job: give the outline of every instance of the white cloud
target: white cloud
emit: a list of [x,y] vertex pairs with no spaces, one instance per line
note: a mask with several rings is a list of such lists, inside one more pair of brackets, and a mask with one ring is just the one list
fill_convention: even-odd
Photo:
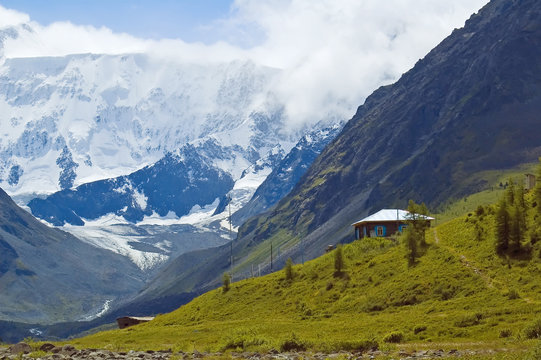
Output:
[[27,23],[30,19],[28,15],[14,10],[4,8],[0,5],[0,29],[21,24],[23,23]]
[[[488,0],[317,0],[236,0],[228,17],[209,25],[211,29],[223,33],[223,41],[215,44],[187,43],[180,40],[142,40],[126,34],[113,33],[110,29],[80,26],[65,22],[42,26],[34,22],[29,23],[34,32],[19,31],[19,39],[4,39],[4,53],[6,57],[57,56],[75,53],[104,53],[113,54],[142,52],[177,61],[202,62],[250,58],[257,63],[283,69],[283,74],[274,89],[285,104],[292,126],[299,126],[319,120],[326,116],[336,116],[347,119],[372,91],[379,86],[396,80],[456,27],[461,27],[470,14],[478,10]],[[0,28],[29,22],[29,16],[0,7]]]
[[[278,0],[272,1],[236,0],[236,17],[231,21],[240,25],[239,37],[252,33],[264,39],[250,51],[259,62],[285,69],[284,77],[278,88],[280,96],[287,101],[290,118],[302,122],[319,114],[326,113],[325,109],[340,111],[339,115],[350,117],[357,106],[378,86],[394,81],[449,34],[453,28],[463,26],[465,20],[487,2],[486,0],[458,0],[454,1],[440,0],[362,0],[320,0],[316,2],[309,0]],[[250,24],[254,31],[247,31],[245,24]],[[328,107],[339,101],[341,106]],[[251,42],[243,38],[242,42]]]

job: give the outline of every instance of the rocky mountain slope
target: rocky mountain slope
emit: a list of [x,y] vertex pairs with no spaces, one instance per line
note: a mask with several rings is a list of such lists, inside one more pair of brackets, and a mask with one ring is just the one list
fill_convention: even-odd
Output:
[[4,191],[0,190],[0,320],[47,323],[70,320],[90,319],[105,311],[120,297],[130,296],[141,287],[146,277],[135,264],[128,259],[109,251],[92,246],[63,231],[46,226],[34,218],[27,212],[16,205]]
[[[339,136],[326,147],[291,193],[266,213],[248,220],[240,229],[232,250],[235,264],[233,275],[248,275],[252,265],[269,270],[270,248],[274,244],[276,270],[290,256],[297,262],[320,255],[328,244],[352,240],[353,234],[350,224],[369,213],[384,207],[404,207],[409,199],[426,202],[432,209],[455,197],[475,192],[488,186],[482,172],[510,168],[518,164],[535,161],[541,154],[540,119],[537,115],[541,110],[541,65],[536,59],[541,58],[541,3],[534,1],[510,1],[494,0],[469,19],[463,28],[456,30],[394,84],[379,89],[370,96],[344,128]],[[222,273],[229,270],[231,249],[225,246],[212,252],[200,252],[193,254],[204,259],[198,267],[182,267],[180,257],[177,281],[160,292],[188,291],[218,283]],[[277,247],[282,249],[281,256],[276,260]]]
[[341,125],[336,124],[332,126],[319,129],[310,132],[302,137],[286,156],[273,169],[263,182],[257,189],[249,202],[233,214],[232,218],[234,223],[240,225],[250,217],[260,214],[274,205],[281,199],[290,192],[304,174],[315,159],[319,155],[326,145],[336,137],[340,131]]
[[350,223],[383,207],[404,207],[409,199],[425,202],[433,209],[451,199],[475,192],[488,186],[483,176],[483,171],[496,171],[536,160],[541,154],[541,136],[537,130],[541,125],[541,119],[537,115],[541,109],[541,64],[537,61],[541,56],[541,3],[534,1],[510,1],[494,0],[470,18],[462,29],[457,29],[394,84],[377,90],[370,96],[344,128],[342,132],[318,157],[300,184],[270,212],[245,224],[238,235],[241,241],[254,242],[269,241],[281,234],[291,240],[301,238],[319,249],[326,243],[351,239]]

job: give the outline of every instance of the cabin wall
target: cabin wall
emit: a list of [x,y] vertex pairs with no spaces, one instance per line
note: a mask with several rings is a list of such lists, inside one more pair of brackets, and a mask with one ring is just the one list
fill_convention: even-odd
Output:
[[390,236],[403,229],[407,224],[403,222],[398,222],[395,221],[391,222],[374,222],[366,223],[359,225],[355,225],[355,239],[360,239],[364,237],[386,237]]

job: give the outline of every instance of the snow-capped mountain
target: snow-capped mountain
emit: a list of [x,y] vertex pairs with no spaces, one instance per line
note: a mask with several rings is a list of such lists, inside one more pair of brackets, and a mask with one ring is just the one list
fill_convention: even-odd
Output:
[[[0,58],[0,185],[22,205],[27,203],[33,214],[52,225],[61,226],[90,243],[130,257],[141,269],[149,269],[186,250],[180,238],[168,239],[166,228],[148,233],[142,226],[191,226],[199,231],[217,234],[209,244],[200,243],[199,247],[212,246],[231,239],[228,217],[248,203],[256,190],[301,137],[304,130],[287,126],[288,119],[284,108],[273,91],[282,71],[245,61],[195,63],[161,58],[156,55],[139,53],[119,55],[78,54],[59,57]],[[32,38],[33,30],[28,23],[0,30],[0,43],[21,37]],[[321,127],[336,120],[327,118]]]
[[[29,194],[48,194],[85,183],[127,174],[156,162],[168,152],[174,152],[186,144],[212,140],[217,146],[226,149],[235,145],[246,156],[235,164],[223,163],[222,169],[238,179],[242,172],[279,143],[288,151],[297,134],[292,134],[284,128],[283,109],[269,89],[279,74],[278,70],[260,66],[248,61],[221,62],[200,64],[173,61],[146,54],[106,55],[84,54],[45,58],[2,58],[0,68],[0,110],[2,126],[0,132],[0,186],[17,199]],[[2,30],[0,41],[31,33],[29,25]]]

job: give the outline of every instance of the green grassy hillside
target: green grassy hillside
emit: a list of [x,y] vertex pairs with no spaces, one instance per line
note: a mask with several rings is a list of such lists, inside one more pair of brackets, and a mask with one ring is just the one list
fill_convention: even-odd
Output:
[[487,206],[481,215],[472,213],[432,228],[427,235],[428,244],[416,265],[408,266],[400,239],[363,239],[343,247],[347,267],[343,274],[335,274],[333,252],[302,265],[293,266],[294,278],[288,282],[283,271],[266,276],[233,283],[229,292],[219,288],[201,296],[170,314],[161,315],[151,322],[127,329],[104,332],[69,342],[78,346],[120,349],[160,349],[214,351],[233,349],[253,350],[286,349],[290,346],[315,350],[332,351],[365,347],[376,343],[384,347],[393,342],[406,343],[400,346],[517,348],[532,346],[536,340],[528,340],[528,328],[541,321],[541,260],[539,256],[539,243],[534,245],[531,254],[518,259],[497,256],[494,249],[493,210]]

